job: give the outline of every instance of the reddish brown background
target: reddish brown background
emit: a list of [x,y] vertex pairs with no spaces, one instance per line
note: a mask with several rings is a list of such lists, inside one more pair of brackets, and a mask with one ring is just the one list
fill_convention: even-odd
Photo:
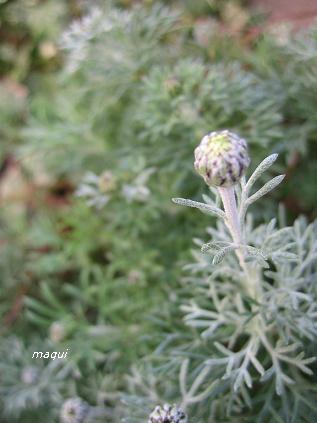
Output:
[[270,22],[275,23],[283,21],[291,21],[295,28],[301,28],[306,26],[313,22],[317,17],[317,0],[251,0],[251,5],[266,12],[270,13]]

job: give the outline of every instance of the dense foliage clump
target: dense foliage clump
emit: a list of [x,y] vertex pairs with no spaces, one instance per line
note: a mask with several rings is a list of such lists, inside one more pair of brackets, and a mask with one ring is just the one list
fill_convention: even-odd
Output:
[[[158,402],[182,400],[176,381],[181,370],[183,397],[208,360],[217,360],[203,369],[205,378],[225,374],[229,361],[235,374],[211,386],[224,393],[220,398],[215,393],[214,412],[208,408],[212,390],[202,377],[195,395],[203,404],[198,415],[199,401],[191,401],[191,419],[225,419],[225,404],[230,408],[233,422],[238,415],[250,418],[261,409],[264,418],[288,419],[288,412],[303,418],[311,415],[301,402],[304,397],[310,405],[310,388],[299,371],[310,364],[300,357],[292,368],[283,362],[280,373],[271,371],[263,387],[255,373],[269,368],[270,358],[263,364],[264,346],[241,332],[238,344],[233,341],[238,326],[247,331],[255,300],[236,295],[233,285],[242,283],[234,256],[228,256],[210,277],[211,258],[195,253],[197,263],[188,267],[194,272],[184,285],[182,264],[190,261],[190,244],[193,237],[203,238],[206,226],[215,239],[218,258],[231,246],[223,224],[214,229],[215,218],[204,214],[199,217],[170,203],[175,193],[198,200],[208,191],[193,174],[192,154],[200,138],[209,131],[227,128],[248,140],[252,166],[271,153],[280,153],[280,158],[260,180],[263,184],[282,170],[287,174],[281,189],[269,194],[259,207],[256,202],[246,226],[248,243],[256,261],[269,263],[270,269],[264,271],[265,290],[262,308],[256,302],[257,311],[278,335],[282,333],[291,340],[287,352],[295,360],[298,347],[313,357],[315,291],[312,285],[315,226],[298,217],[304,213],[309,222],[316,214],[316,135],[316,64],[317,40],[315,27],[282,40],[263,29],[262,18],[246,8],[245,2],[165,1],[24,1],[3,1],[0,31],[8,34],[0,44],[0,133],[2,142],[0,180],[0,317],[2,321],[0,367],[0,415],[3,422],[49,419],[56,422],[69,404],[90,404],[89,420],[118,421],[130,410],[121,400],[123,391],[137,394],[130,402],[138,404],[135,421],[143,421]],[[32,351],[63,351],[69,349],[67,362],[32,360]],[[303,390],[294,391],[286,382],[287,401],[294,402],[299,411],[280,403],[275,391],[284,387],[287,378],[293,378]],[[157,374],[156,363],[146,361],[146,373],[133,366],[154,349],[165,352]],[[238,373],[245,357],[241,351],[251,349],[257,363],[248,376]],[[288,224],[298,220],[286,230],[275,229],[276,202],[281,201],[280,214]],[[214,320],[218,305],[230,319],[229,326]],[[271,340],[273,354],[284,356],[274,335]],[[168,377],[156,394],[154,386],[163,372]],[[257,395],[250,395],[246,387],[251,379]],[[185,312],[185,322],[196,330],[188,330],[179,311],[180,304]],[[257,408],[245,409],[255,400]],[[233,300],[223,305],[224,295]]]

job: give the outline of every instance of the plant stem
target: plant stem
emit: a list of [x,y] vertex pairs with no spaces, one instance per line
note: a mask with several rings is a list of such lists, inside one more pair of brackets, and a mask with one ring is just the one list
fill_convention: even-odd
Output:
[[[233,240],[235,244],[239,245],[243,244],[240,225],[235,195],[234,187],[232,186],[230,187],[218,187],[218,191],[221,197],[225,212],[226,216],[226,222],[231,235]],[[237,251],[237,255],[241,266],[244,270],[245,264],[244,255],[240,248]]]
[[[235,194],[234,186],[229,187],[218,187],[218,191],[221,197],[224,209],[226,216],[226,223],[235,244],[239,246],[243,245],[244,241],[242,235],[237,206]],[[236,251],[236,254],[240,265],[244,272],[246,276],[246,289],[248,293],[252,298],[257,299],[260,288],[261,287],[257,287],[257,281],[258,277],[256,269],[251,268],[246,264],[245,259],[245,253],[243,248],[239,247]]]

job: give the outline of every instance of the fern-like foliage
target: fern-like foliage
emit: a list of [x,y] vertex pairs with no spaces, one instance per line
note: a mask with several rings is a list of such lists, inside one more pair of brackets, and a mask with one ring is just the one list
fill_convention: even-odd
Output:
[[73,379],[75,374],[75,367],[70,363],[63,359],[52,361],[46,360],[42,358],[32,358],[34,352],[39,351],[52,352],[54,348],[48,343],[44,343],[38,338],[34,338],[27,345],[17,337],[1,338],[1,346],[0,373],[1,377],[0,400],[2,417],[5,422],[13,421],[17,421],[22,414],[26,421],[32,421],[28,419],[34,417],[40,418],[45,409],[49,419],[53,420],[58,413],[59,406],[62,401],[62,391],[66,379]]
[[[281,182],[282,177],[276,177],[257,190],[255,186],[260,175],[270,167],[278,156],[272,155],[263,161],[246,182],[243,178],[240,186],[236,188],[244,243],[239,245],[233,242],[227,228],[225,215],[219,207],[215,192],[202,203],[181,199],[174,199],[175,203],[201,209],[202,212],[215,214],[218,218],[217,226],[206,229],[212,240],[204,244],[201,240],[195,240],[201,249],[193,253],[196,261],[185,268],[191,275],[185,278],[180,292],[185,326],[192,328],[164,347],[159,357],[154,356],[160,363],[151,374],[145,374],[143,378],[156,381],[148,391],[150,400],[156,397],[165,401],[177,401],[187,408],[191,422],[234,422],[242,420],[248,422],[313,422],[317,415],[315,402],[316,390],[314,383],[314,358],[317,335],[316,315],[317,307],[316,274],[317,242],[317,222],[309,224],[302,218],[297,219],[293,226],[278,227],[276,219],[256,227],[248,210],[252,203],[264,195]],[[134,377],[131,383],[135,388],[141,381]]]

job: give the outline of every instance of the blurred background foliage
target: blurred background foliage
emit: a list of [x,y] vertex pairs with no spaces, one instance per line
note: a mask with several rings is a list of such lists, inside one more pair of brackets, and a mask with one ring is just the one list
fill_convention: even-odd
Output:
[[[286,24],[267,26],[267,16],[251,7],[248,1],[157,1],[1,0],[0,5],[0,136],[1,140],[0,197],[0,316],[1,320],[0,393],[1,421],[57,421],[61,405],[67,397],[79,395],[91,404],[103,407],[105,421],[121,421],[119,394],[126,388],[126,374],[135,361],[156,346],[162,335],[157,327],[181,324],[172,317],[177,304],[176,288],[182,274],[182,265],[190,255],[188,248],[193,237],[202,234],[209,218],[189,213],[172,205],[170,199],[173,195],[199,199],[206,190],[193,172],[192,153],[201,137],[210,130],[229,128],[248,139],[254,165],[273,151],[282,156],[272,173],[286,172],[286,182],[280,190],[267,198],[264,208],[254,210],[258,222],[271,217],[278,202],[282,202],[289,222],[302,213],[310,219],[316,216],[317,128],[317,31],[315,26],[294,33]],[[29,357],[36,348],[43,351],[70,349],[69,360],[61,365],[52,362],[48,367]]]

